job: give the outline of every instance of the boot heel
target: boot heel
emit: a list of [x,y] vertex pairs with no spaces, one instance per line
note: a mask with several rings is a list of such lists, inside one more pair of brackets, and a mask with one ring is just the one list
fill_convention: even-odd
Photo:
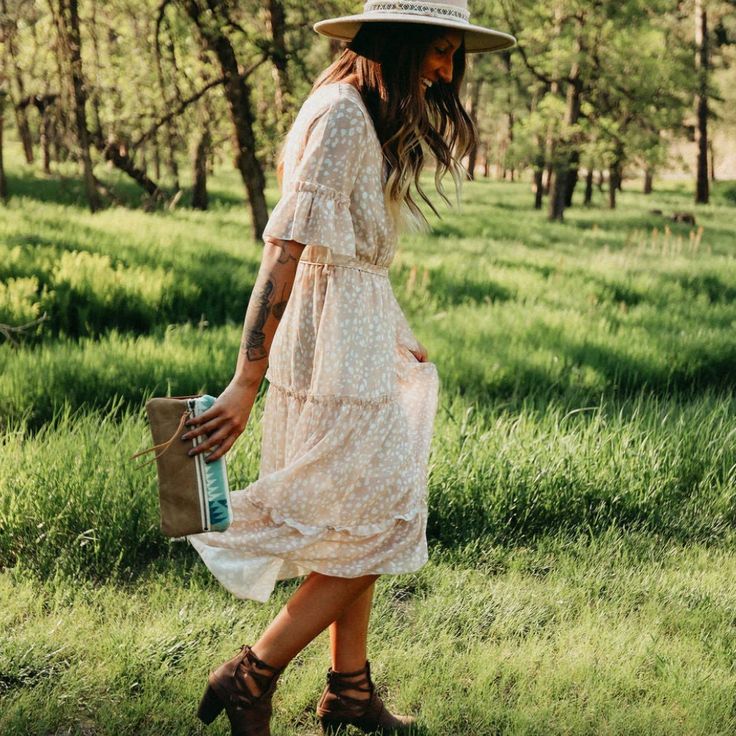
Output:
[[218,716],[225,706],[219,697],[215,692],[211,685],[208,685],[199,705],[197,713],[198,718],[208,725]]

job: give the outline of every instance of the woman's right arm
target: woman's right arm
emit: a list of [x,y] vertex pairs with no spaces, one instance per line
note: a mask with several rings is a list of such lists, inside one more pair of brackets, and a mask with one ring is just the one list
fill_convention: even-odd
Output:
[[262,260],[258,275],[246,311],[240,349],[233,381],[244,386],[253,386],[256,393],[267,369],[270,347],[277,328],[279,324],[292,290],[296,270],[304,245],[296,241],[278,240],[270,237],[265,240]]
[[304,245],[296,241],[287,241],[266,237],[264,244],[262,260],[246,311],[240,349],[234,375],[230,383],[210,408],[198,417],[189,420],[187,427],[194,427],[184,435],[183,440],[203,434],[209,435],[207,439],[193,450],[194,453],[210,451],[212,447],[218,446],[207,458],[206,462],[212,462],[227,452],[245,428],[260,385],[268,366],[268,357],[272,341],[291,293],[297,267]]

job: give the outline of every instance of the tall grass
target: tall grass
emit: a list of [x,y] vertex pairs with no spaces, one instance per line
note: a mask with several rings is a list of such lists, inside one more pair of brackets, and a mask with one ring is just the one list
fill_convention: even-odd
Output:
[[[430,464],[430,499],[429,540],[437,546],[450,548],[477,540],[515,545],[551,534],[599,534],[610,528],[651,533],[682,541],[724,542],[736,524],[736,452],[733,402],[711,394],[692,401],[653,398],[643,394],[633,399],[566,411],[552,403],[541,408],[532,403],[510,410],[503,406],[467,406],[460,398],[444,403],[436,425]],[[165,540],[159,532],[155,469],[136,470],[128,457],[151,443],[143,411],[131,412],[115,406],[95,412],[66,410],[34,434],[19,424],[7,427],[0,436],[2,455],[9,460],[0,467],[0,563],[20,566],[42,577],[62,573],[105,580],[113,576],[124,578],[169,555],[195,560],[193,551]],[[233,490],[257,479],[261,401],[257,403],[246,431],[228,457]]]
[[[736,231],[733,209],[719,203],[699,211],[699,227],[665,226],[643,208],[657,202],[665,210],[679,195],[665,192],[649,204],[628,194],[619,213],[572,209],[565,224],[550,225],[529,209],[525,187],[478,182],[469,186],[463,212],[450,213],[431,236],[404,238],[390,273],[397,295],[440,372],[442,391],[432,450],[429,535],[437,547],[451,547],[479,537],[510,544],[552,533],[598,533],[610,527],[661,534],[682,540],[722,540],[735,523],[734,366],[736,362],[736,263],[728,234]],[[243,212],[224,206],[211,213],[179,212],[149,213],[111,209],[95,217],[72,205],[20,198],[12,201],[0,230],[5,306],[19,317],[49,313],[34,340],[0,348],[0,421],[3,453],[16,459],[0,468],[0,565],[21,563],[45,576],[57,569],[100,577],[140,569],[168,549],[157,530],[154,475],[134,473],[123,459],[147,443],[142,404],[153,394],[219,393],[232,377],[247,294],[258,265],[260,246],[246,239]],[[257,446],[242,439],[232,454],[236,480],[243,487],[256,476]],[[251,472],[238,474],[241,461]]]
[[[697,208],[698,226],[675,225],[650,210],[688,209],[690,194],[675,187],[648,198],[624,191],[618,210],[572,208],[560,225],[531,210],[528,187],[479,181],[467,185],[463,211],[448,214],[429,236],[405,236],[390,271],[396,294],[440,373],[441,393],[429,466],[430,562],[414,575],[384,576],[379,582],[369,641],[373,671],[382,694],[396,710],[416,712],[430,736],[521,734],[724,736],[736,731],[736,635],[733,627],[736,524],[736,340],[736,215],[727,184],[718,185],[711,205]],[[84,209],[82,185],[74,178],[38,180],[31,170],[11,161],[11,200],[0,216],[0,323],[20,324],[47,314],[35,330],[0,349],[0,734],[192,734],[193,712],[209,669],[245,641],[252,642],[297,584],[286,580],[263,607],[235,600],[221,588],[189,545],[167,540],[159,531],[155,468],[128,457],[152,443],[142,407],[149,395],[219,393],[233,374],[245,306],[260,261],[234,174],[221,172],[213,181],[213,210],[150,212],[115,207],[92,216]],[[288,668],[276,699],[275,736],[317,733],[313,710],[326,665],[324,635]],[[227,456],[233,489],[242,488],[258,476],[263,391],[245,432]],[[133,205],[139,193],[113,175],[112,184]]]
[[[732,551],[693,544],[685,548],[661,538],[613,533],[564,541],[549,539],[534,547],[483,546],[470,566],[462,550],[437,556],[412,576],[385,576],[378,581],[369,640],[373,678],[392,710],[417,714],[426,736],[512,735],[727,736],[736,728],[734,707],[736,640],[733,625],[736,565]],[[138,734],[145,736],[200,733],[193,714],[212,665],[231,657],[242,642],[253,642],[293,589],[294,583],[281,584],[272,599],[263,606],[234,600],[199,566],[189,571],[174,563],[152,570],[133,585],[99,584],[82,578],[73,585],[58,579],[37,580],[17,574],[0,575],[0,731],[5,734]],[[328,663],[327,633],[299,654],[284,673],[274,699],[274,736],[317,735],[314,709]],[[230,733],[223,720],[207,730],[219,734]]]

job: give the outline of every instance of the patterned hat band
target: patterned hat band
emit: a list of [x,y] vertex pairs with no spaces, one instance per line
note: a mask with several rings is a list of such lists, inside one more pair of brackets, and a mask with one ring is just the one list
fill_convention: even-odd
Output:
[[448,19],[465,23],[469,23],[470,14],[467,8],[467,3],[461,0],[456,4],[433,2],[414,2],[410,0],[403,1],[399,0],[390,1],[382,0],[368,0],[364,5],[364,14],[379,13],[396,13],[417,15],[447,20]]
[[494,52],[510,48],[515,45],[516,40],[511,34],[470,23],[469,0],[364,0],[362,13],[324,19],[316,22],[313,27],[315,31],[323,35],[345,41],[352,40],[364,24],[392,23],[421,24],[451,29],[462,32],[465,54],[484,51]]

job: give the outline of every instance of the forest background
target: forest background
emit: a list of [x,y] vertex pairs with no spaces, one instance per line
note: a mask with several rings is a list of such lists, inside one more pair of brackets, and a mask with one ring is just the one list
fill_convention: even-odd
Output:
[[[459,211],[433,197],[443,218],[430,217],[432,233],[404,235],[390,271],[397,297],[440,373],[442,388],[429,468],[429,563],[417,574],[380,580],[370,638],[376,683],[392,707],[418,713],[427,734],[730,734],[736,730],[736,401],[736,179],[736,2],[702,0],[519,2],[471,2],[472,20],[515,33],[520,45],[508,53],[471,56],[462,96],[481,133]],[[190,547],[168,541],[159,531],[155,473],[135,468],[129,457],[151,443],[143,407],[148,396],[220,392],[233,374],[245,309],[260,261],[262,228],[279,195],[273,168],[278,148],[315,77],[341,50],[310,27],[318,19],[360,9],[351,2],[227,2],[219,0],[0,0],[0,701],[1,734],[147,734],[200,732],[193,715],[209,669],[259,632],[297,584],[285,581],[264,606],[235,600],[218,585]],[[288,669],[276,702],[275,734],[317,733],[314,702],[325,674],[325,635]],[[233,489],[257,478],[263,386],[248,426],[227,459]]]
[[[103,2],[2,0],[0,96],[21,140],[25,160],[49,175],[52,163],[78,159],[83,166],[86,195],[92,211],[116,199],[92,174],[93,158],[103,159],[130,177],[153,202],[181,197],[181,170],[192,170],[191,206],[207,207],[207,174],[217,162],[231,157],[240,172],[256,238],[265,224],[264,172],[272,169],[278,146],[317,74],[339,50],[342,42],[318,38],[311,28],[312,18],[352,12],[352,3],[225,2],[127,1]],[[473,6],[474,21],[511,30],[521,42],[513,51],[470,56],[465,92],[466,106],[480,130],[479,144],[465,163],[472,174],[513,180],[531,172],[537,208],[549,194],[549,217],[561,219],[580,185],[583,205],[591,203],[594,185],[607,188],[611,208],[625,176],[640,175],[647,194],[656,175],[693,170],[697,202],[708,202],[710,180],[733,177],[736,164],[732,143],[736,122],[736,6],[730,0],[641,0],[553,3],[500,1]],[[7,196],[7,185],[0,165],[0,195]]]

